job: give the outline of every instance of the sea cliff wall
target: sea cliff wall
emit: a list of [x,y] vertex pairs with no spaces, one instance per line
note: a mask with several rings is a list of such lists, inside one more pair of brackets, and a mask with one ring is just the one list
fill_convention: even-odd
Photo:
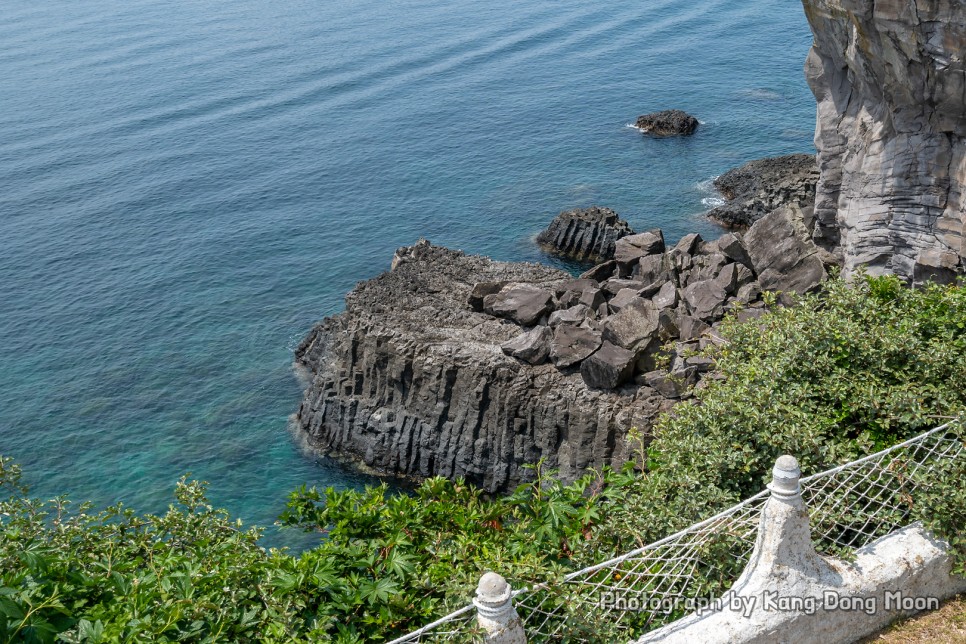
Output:
[[815,241],[843,257],[846,274],[863,265],[873,274],[892,272],[911,281],[951,281],[964,266],[964,185],[966,181],[966,75],[963,58],[966,47],[966,13],[961,0],[802,0],[815,42],[806,62],[806,76],[818,102],[815,142],[821,175],[817,188],[815,211]]

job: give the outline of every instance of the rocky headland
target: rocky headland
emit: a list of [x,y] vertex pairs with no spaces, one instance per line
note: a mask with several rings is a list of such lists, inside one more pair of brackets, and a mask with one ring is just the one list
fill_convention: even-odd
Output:
[[712,243],[690,234],[669,247],[660,230],[623,236],[614,243],[613,257],[577,278],[541,265],[498,262],[421,242],[397,251],[390,271],[360,284],[346,297],[346,311],[319,323],[297,349],[296,358],[312,378],[297,416],[298,423],[317,449],[365,465],[373,471],[400,477],[461,476],[491,492],[506,492],[533,475],[525,466],[542,459],[565,480],[572,480],[589,468],[621,464],[628,458],[627,431],[636,426],[646,436],[658,415],[690,392],[713,367],[708,359],[694,356],[695,350],[721,340],[715,329],[725,314],[739,307],[744,318],[763,314],[762,289],[801,293],[817,288],[827,276],[823,254],[812,242],[800,208],[790,204],[757,221],[746,234],[728,233]]

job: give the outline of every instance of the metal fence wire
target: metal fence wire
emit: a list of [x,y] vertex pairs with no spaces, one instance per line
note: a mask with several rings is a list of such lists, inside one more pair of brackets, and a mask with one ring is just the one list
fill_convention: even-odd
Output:
[[[737,580],[752,554],[761,513],[770,493],[765,490],[708,519],[665,538],[605,562],[570,573],[561,579],[514,592],[514,603],[530,642],[593,642],[633,638],[689,614],[703,603],[721,595]],[[869,456],[802,479],[802,495],[809,511],[814,543],[820,552],[838,554],[845,548],[859,548],[908,524],[913,499],[923,475],[941,463],[966,456],[965,440],[947,424]],[[389,644],[483,641],[476,623],[476,608],[471,604]]]

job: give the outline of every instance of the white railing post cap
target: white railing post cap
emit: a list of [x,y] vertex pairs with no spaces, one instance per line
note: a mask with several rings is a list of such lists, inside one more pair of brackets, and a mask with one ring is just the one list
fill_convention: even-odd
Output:
[[481,615],[491,619],[497,619],[508,617],[513,611],[512,605],[510,601],[512,593],[511,587],[502,576],[494,572],[487,572],[481,578],[476,593],[476,597],[473,601]]
[[772,482],[767,486],[774,496],[782,498],[790,498],[799,495],[801,490],[799,480],[800,482],[801,473],[797,459],[790,455],[784,455],[778,458],[772,472]]

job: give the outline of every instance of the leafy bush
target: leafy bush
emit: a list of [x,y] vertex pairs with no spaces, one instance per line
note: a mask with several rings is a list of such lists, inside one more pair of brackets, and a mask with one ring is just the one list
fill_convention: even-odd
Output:
[[[750,322],[727,321],[722,331],[730,342],[707,352],[717,363],[717,376],[705,380],[692,402],[678,405],[641,444],[640,467],[590,474],[567,486],[537,465],[534,481],[505,498],[489,499],[465,483],[432,478],[407,495],[382,486],[359,491],[301,489],[292,494],[283,523],[320,532],[320,546],[299,556],[259,548],[257,528],[246,530],[206,502],[203,484],[181,481],[176,492],[178,503],[162,516],[140,516],[120,505],[92,515],[86,505],[73,510],[65,498],[41,503],[19,484],[19,469],[0,458],[0,487],[9,497],[0,501],[0,642],[201,641],[381,641],[402,634],[467,601],[482,571],[499,569],[516,587],[564,573],[665,536],[762,489],[776,457],[785,452],[797,455],[805,472],[815,472],[907,438],[966,408],[966,291],[958,286],[908,290],[893,278],[875,278],[852,285],[832,280],[824,292]],[[966,562],[966,497],[963,457],[930,472],[926,492],[913,504],[912,515],[949,540]],[[591,615],[573,628],[600,629]],[[709,589],[727,586],[726,577],[709,579]],[[730,558],[725,542],[720,558]]]
[[[606,512],[599,529],[611,534],[644,535],[645,541],[662,536],[657,531],[684,527],[696,519],[695,494],[707,495],[724,505],[760,491],[767,482],[776,457],[786,453],[795,455],[805,473],[814,473],[883,448],[938,425],[966,409],[966,290],[956,286],[933,286],[908,290],[894,277],[864,278],[852,286],[841,280],[830,281],[821,295],[804,296],[796,307],[778,308],[760,319],[741,324],[731,317],[721,328],[727,343],[706,351],[716,362],[716,377],[707,379],[696,393],[695,404],[679,405],[659,422],[645,456],[649,471],[630,482],[629,504]],[[632,545],[626,538],[619,548]]]

